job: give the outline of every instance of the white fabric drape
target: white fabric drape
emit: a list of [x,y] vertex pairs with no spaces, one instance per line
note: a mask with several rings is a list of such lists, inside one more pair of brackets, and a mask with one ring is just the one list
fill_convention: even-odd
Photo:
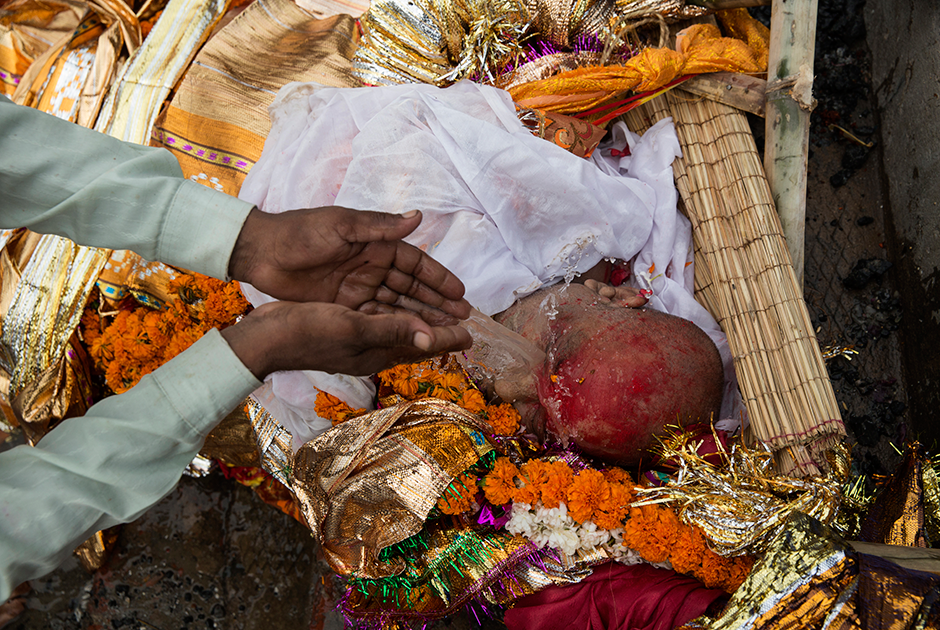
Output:
[[[692,299],[691,230],[688,221],[677,212],[671,163],[681,150],[670,119],[661,121],[640,138],[618,123],[608,144],[587,161],[529,133],[517,118],[512,100],[504,91],[466,81],[447,88],[419,85],[349,89],[326,88],[313,83],[285,85],[271,107],[272,127],[261,157],[244,182],[240,197],[268,212],[329,205],[397,213],[418,209],[425,215],[421,226],[406,239],[448,267],[464,282],[468,301],[485,314],[493,315],[534,290],[588,270],[604,258],[636,259],[633,283],[653,291],[652,307],[690,319],[707,331],[721,351],[729,377],[733,377],[726,340],[714,320]],[[271,375],[257,397],[292,433],[295,448],[331,426],[312,411],[317,387],[338,396],[354,407],[370,407],[373,390],[369,380],[310,372]],[[255,306],[272,299],[246,285],[245,293]],[[722,417],[737,417],[733,397],[727,395]],[[630,157],[610,158],[610,145],[622,150],[629,143]],[[729,392],[737,389],[729,379]]]

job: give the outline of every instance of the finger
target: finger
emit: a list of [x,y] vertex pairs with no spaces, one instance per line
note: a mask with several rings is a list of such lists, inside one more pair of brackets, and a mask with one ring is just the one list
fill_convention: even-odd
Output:
[[[406,276],[411,277],[447,298],[454,300],[458,300],[463,297],[465,290],[464,284],[447,268],[420,249],[410,244],[402,242],[398,244],[394,264],[394,268]],[[395,286],[391,288],[398,290]]]
[[608,298],[612,298],[616,296],[616,291],[613,286],[607,285],[601,285],[599,289],[599,294],[604,297]]
[[642,293],[638,293],[631,297],[627,291],[620,291],[618,302],[622,305],[629,308],[639,308],[647,304],[648,300],[647,296]]
[[421,213],[416,210],[403,214],[394,214],[371,211],[360,211],[342,208],[344,212],[340,213],[338,230],[348,243],[367,243],[375,241],[392,241],[401,240],[415,230],[421,222],[422,218]]
[[413,315],[396,314],[381,315],[364,315],[360,323],[360,344],[364,349],[363,355],[375,354],[382,357],[387,361],[414,360],[431,357],[442,353],[467,349],[472,345],[472,339],[467,331],[458,326],[431,327]]
[[397,268],[390,269],[386,277],[384,283],[390,290],[446,312],[460,319],[466,319],[470,312],[470,304],[463,297],[463,284],[452,274],[435,262],[435,264],[452,277],[458,288],[449,287],[447,293],[440,292],[423,282],[416,276],[408,274]]
[[444,326],[457,325],[459,320],[451,315],[404,296],[399,296],[395,303],[388,303],[379,299],[362,304],[357,310],[369,314],[415,314],[431,326]]

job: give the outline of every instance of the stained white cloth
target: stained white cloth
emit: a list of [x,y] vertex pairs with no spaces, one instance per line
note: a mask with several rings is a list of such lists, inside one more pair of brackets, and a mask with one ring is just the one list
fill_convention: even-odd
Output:
[[[630,260],[640,255],[635,269],[651,269],[653,261],[661,272],[637,275],[638,286],[654,291],[653,307],[691,319],[707,331],[730,359],[720,328],[691,297],[691,231],[688,221],[677,212],[671,163],[681,150],[670,119],[659,122],[640,139],[620,124],[611,142],[630,145],[630,158],[611,158],[609,147],[587,161],[531,134],[516,117],[514,104],[506,91],[465,81],[447,88],[419,85],[348,89],[325,88],[316,84],[290,84],[282,88],[271,107],[272,127],[261,157],[244,182],[239,197],[270,213],[327,205],[399,213],[420,209],[425,219],[406,240],[429,253],[464,281],[468,302],[490,316],[540,288],[590,269],[604,258]],[[355,407],[370,408],[373,391],[368,380],[310,372],[271,375],[257,397],[292,432],[295,448],[331,426],[312,410],[317,388],[335,395]],[[272,299],[247,286],[245,293],[255,306]]]

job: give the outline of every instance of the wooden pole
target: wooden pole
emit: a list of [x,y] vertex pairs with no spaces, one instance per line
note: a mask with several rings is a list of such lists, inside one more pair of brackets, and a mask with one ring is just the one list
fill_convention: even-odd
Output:
[[764,167],[800,287],[803,281],[806,184],[810,114],[815,103],[812,97],[813,65],[817,9],[817,0],[773,0],[771,18],[767,90],[766,94]]

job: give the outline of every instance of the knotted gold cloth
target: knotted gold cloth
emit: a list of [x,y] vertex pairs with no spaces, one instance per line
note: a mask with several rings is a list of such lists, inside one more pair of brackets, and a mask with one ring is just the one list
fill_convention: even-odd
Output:
[[721,616],[717,620],[699,619],[685,627],[729,630],[743,628],[826,628],[830,630],[887,630],[891,628],[940,628],[940,600],[936,597],[940,586],[940,575],[905,569],[880,557],[855,553],[849,545],[830,530],[806,515],[795,513],[770,546],[765,556],[759,560],[746,580],[733,595]]
[[766,59],[760,61],[759,52],[740,39],[722,37],[716,25],[697,24],[680,32],[677,38],[677,51],[666,48],[645,48],[621,65],[591,66],[560,73],[550,78],[515,85],[508,90],[515,101],[524,107],[535,107],[568,114],[583,112],[611,101],[627,91],[646,92],[660,89],[681,76],[722,71],[756,73],[766,70]]
[[294,456],[291,468],[291,485],[307,521],[319,539],[330,565],[337,573],[365,578],[380,578],[400,573],[405,565],[401,557],[382,562],[378,557],[381,550],[411,537],[422,529],[428,514],[455,477],[470,467],[493,448],[481,432],[488,428],[484,421],[451,403],[430,399],[397,405],[348,420],[302,446]]

